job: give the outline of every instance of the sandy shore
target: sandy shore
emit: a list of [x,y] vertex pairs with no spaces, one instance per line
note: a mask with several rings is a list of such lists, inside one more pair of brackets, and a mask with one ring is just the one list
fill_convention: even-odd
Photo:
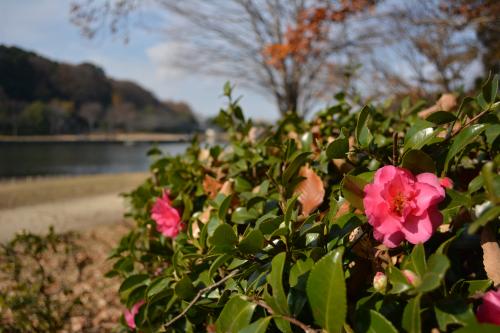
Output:
[[0,241],[5,241],[11,238],[14,234],[23,230],[39,233],[45,233],[52,224],[57,231],[77,230],[82,231],[91,227],[123,222],[123,214],[125,210],[124,200],[118,194],[129,191],[141,183],[147,176],[142,173],[126,173],[128,174],[97,175],[70,177],[53,177],[35,178],[0,182]]

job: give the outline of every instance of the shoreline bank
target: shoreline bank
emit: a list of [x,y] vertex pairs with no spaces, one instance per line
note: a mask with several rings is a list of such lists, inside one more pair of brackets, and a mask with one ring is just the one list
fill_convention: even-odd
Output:
[[18,136],[0,135],[0,143],[34,143],[59,143],[90,142],[101,143],[99,142],[108,143],[147,142],[170,143],[187,142],[191,140],[195,134],[195,133],[129,133],[94,133],[90,134],[75,134],[53,135],[24,135]]

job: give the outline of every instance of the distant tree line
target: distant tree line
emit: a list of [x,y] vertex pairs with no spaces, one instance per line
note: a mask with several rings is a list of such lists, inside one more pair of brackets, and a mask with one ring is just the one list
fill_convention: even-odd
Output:
[[133,82],[113,80],[107,77],[102,69],[92,64],[86,63],[78,65],[72,65],[51,61],[36,54],[14,47],[0,46],[0,133],[13,135],[30,134],[55,134],[127,131],[148,131],[187,132],[195,130],[198,125],[190,106],[182,102],[161,102],[152,94]]

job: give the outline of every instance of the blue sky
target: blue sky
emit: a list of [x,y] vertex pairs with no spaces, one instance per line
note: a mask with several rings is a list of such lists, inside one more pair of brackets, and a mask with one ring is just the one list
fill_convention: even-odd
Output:
[[[225,102],[221,95],[224,78],[208,77],[171,68],[168,60],[175,56],[175,44],[168,43],[159,33],[148,32],[142,28],[132,29],[130,42],[126,45],[121,40],[105,34],[93,40],[85,39],[69,20],[69,0],[0,0],[0,44],[13,45],[39,53],[54,60],[72,63],[91,62],[103,68],[108,75],[114,78],[132,80],[151,91],[161,99],[180,100],[188,102],[197,114],[204,116],[216,115],[219,109]],[[242,103],[247,115],[255,119],[273,120],[278,118],[278,113],[271,100],[239,86],[236,92],[244,96]]]

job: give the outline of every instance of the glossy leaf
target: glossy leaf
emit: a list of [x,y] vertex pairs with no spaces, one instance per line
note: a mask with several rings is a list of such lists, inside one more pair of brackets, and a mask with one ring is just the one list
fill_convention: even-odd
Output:
[[212,236],[209,241],[210,241],[211,245],[221,247],[231,247],[236,244],[238,240],[235,234],[233,229],[230,225],[226,224],[220,224],[215,230]]
[[368,127],[368,122],[370,118],[372,111],[369,106],[365,106],[359,114],[355,132],[356,136],[356,140],[361,147],[367,147],[373,138],[373,136],[370,131]]
[[253,254],[256,253],[261,250],[264,244],[264,237],[261,231],[257,229],[254,229],[242,240],[238,246],[241,252],[249,254]]
[[452,122],[456,120],[456,118],[451,112],[443,111],[438,111],[433,113],[426,118],[426,120],[434,123],[438,125],[444,124]]
[[420,150],[414,150],[412,149],[405,153],[402,160],[402,167],[406,168],[416,174],[427,172],[434,173],[436,172],[436,168],[434,160],[429,155],[424,152]]
[[461,151],[469,144],[473,142],[486,128],[486,124],[476,124],[462,130],[455,138],[447,154],[445,159],[444,170],[446,172],[449,166],[450,161]]
[[224,307],[216,322],[216,333],[232,333],[237,332],[248,326],[251,320],[256,305],[252,303],[245,300],[239,296],[235,296],[229,300]]
[[421,296],[420,294],[415,297],[410,299],[404,309],[402,321],[402,327],[409,333],[421,333],[421,315],[420,300]]
[[418,131],[413,135],[409,137],[409,138],[404,144],[404,150],[406,151],[410,149],[418,150],[422,148],[433,140],[439,132],[439,130],[435,130],[431,127],[427,127]]
[[363,333],[397,333],[398,331],[390,321],[381,314],[373,310],[366,311],[366,310],[360,313],[356,318],[356,332]]
[[327,146],[326,153],[328,159],[336,159],[345,158],[349,150],[349,144],[348,139],[343,137],[339,137],[333,141]]
[[247,326],[242,329],[237,332],[239,333],[265,333],[267,330],[267,328],[272,317],[268,316],[268,317],[261,318]]
[[342,183],[342,193],[344,197],[352,206],[361,210],[364,210],[363,200],[364,196],[364,187],[369,183],[362,178],[358,176],[350,175],[349,174],[344,176]]
[[448,259],[445,255],[439,254],[432,254],[427,263],[427,269],[424,275],[423,275],[421,284],[415,288],[415,292],[428,292],[433,290],[437,288],[443,281],[445,274],[449,267],[450,263]]
[[307,283],[306,289],[309,302],[315,321],[325,330],[330,333],[341,332],[347,313],[347,309],[346,288],[342,263],[343,248],[339,248],[327,254],[316,263],[310,273]]

